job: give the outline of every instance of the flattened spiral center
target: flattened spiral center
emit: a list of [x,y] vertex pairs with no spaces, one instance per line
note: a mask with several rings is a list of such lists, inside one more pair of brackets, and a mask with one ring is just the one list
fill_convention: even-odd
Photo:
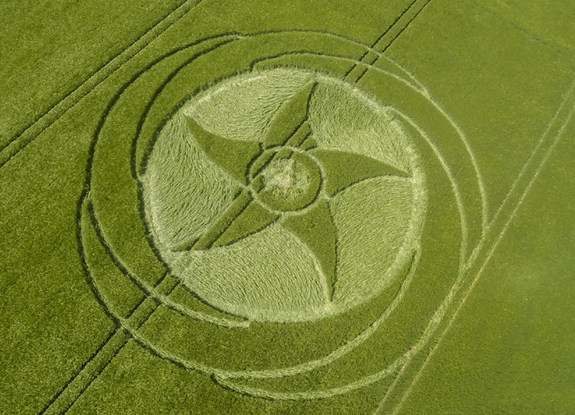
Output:
[[319,192],[322,180],[321,171],[315,160],[303,152],[286,148],[276,150],[270,150],[263,153],[252,167],[251,172],[252,187],[257,195],[257,199],[272,210],[285,212],[300,210],[310,205],[316,198]]
[[274,160],[263,172],[263,180],[264,188],[268,189],[276,195],[281,198],[290,200],[295,198],[306,191],[310,184],[310,173],[304,164],[297,160],[291,158],[287,159]]

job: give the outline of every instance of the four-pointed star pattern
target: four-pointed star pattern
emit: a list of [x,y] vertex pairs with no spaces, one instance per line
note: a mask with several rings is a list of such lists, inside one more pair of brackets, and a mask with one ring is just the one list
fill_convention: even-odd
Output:
[[179,250],[201,250],[230,244],[256,233],[277,222],[309,248],[315,258],[318,270],[328,289],[329,300],[332,300],[336,278],[337,234],[330,208],[330,199],[339,192],[366,179],[390,175],[408,177],[407,173],[373,158],[364,155],[332,149],[318,148],[309,124],[309,107],[317,83],[311,82],[299,91],[286,103],[282,106],[272,120],[263,142],[228,139],[211,133],[203,128],[192,117],[185,117],[190,132],[199,146],[211,160],[238,183],[238,193],[233,201],[199,238],[195,238],[175,248]]

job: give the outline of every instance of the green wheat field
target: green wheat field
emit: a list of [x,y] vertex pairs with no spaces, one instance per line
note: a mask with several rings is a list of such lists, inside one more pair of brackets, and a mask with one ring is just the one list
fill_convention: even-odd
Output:
[[575,3],[567,0],[207,0],[25,1],[4,0],[0,12],[0,414],[360,414],[519,414],[575,414]]

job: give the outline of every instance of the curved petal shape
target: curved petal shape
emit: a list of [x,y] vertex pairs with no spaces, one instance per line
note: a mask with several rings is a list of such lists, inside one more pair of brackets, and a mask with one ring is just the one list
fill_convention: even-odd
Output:
[[317,147],[317,144],[312,134],[310,133],[307,137],[299,146],[300,150],[307,151]]
[[286,144],[288,146],[297,148],[301,146],[306,139],[311,136],[311,129],[308,122],[304,121],[296,131],[291,136],[288,140]]
[[247,175],[249,165],[261,152],[260,143],[255,141],[249,141],[233,140],[221,137],[211,133],[204,129],[194,120],[190,117],[186,117],[186,122],[189,130],[192,134],[198,144],[205,153],[212,161],[238,181],[243,184],[247,184],[248,180]]
[[271,212],[255,201],[251,201],[245,209],[238,215],[213,244],[214,247],[228,245],[264,229],[278,219],[279,215]]
[[308,152],[315,157],[321,163],[324,173],[325,184],[323,188],[328,195],[332,196],[344,189],[354,184],[370,178],[389,175],[404,177],[409,177],[409,174],[390,165],[370,157],[354,153],[336,150],[322,149],[313,149]]
[[317,260],[329,301],[333,298],[336,275],[335,271],[336,267],[336,230],[332,218],[328,203],[323,197],[315,203],[308,211],[302,214],[292,215],[285,216],[281,223],[284,228],[299,238],[310,250]]
[[270,127],[264,139],[264,148],[268,148],[283,145],[297,132],[306,120],[308,115],[309,105],[310,100],[317,83],[313,82],[304,87],[292,97],[290,101],[283,105],[273,119]]
[[215,221],[211,225],[208,229],[200,238],[196,238],[186,242],[176,247],[172,247],[173,250],[200,250],[210,248],[231,225],[238,216],[245,210],[252,200],[250,193],[246,190],[242,190],[238,195]]

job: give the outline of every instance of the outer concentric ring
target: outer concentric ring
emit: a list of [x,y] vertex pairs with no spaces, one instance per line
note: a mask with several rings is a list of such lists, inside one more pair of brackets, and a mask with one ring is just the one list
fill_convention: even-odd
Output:
[[[158,356],[188,368],[216,376],[215,379],[244,394],[279,399],[319,399],[343,393],[371,384],[391,374],[401,366],[409,350],[424,341],[425,330],[411,335],[408,347],[390,351],[376,371],[369,367],[345,385],[338,384],[315,391],[284,390],[281,386],[282,377],[304,376],[341,359],[344,359],[360,346],[369,349],[368,342],[376,332],[387,331],[386,324],[405,311],[402,302],[413,294],[415,282],[424,281],[421,272],[429,271],[428,258],[439,253],[426,251],[425,240],[423,246],[410,247],[413,260],[403,274],[405,276],[359,310],[301,328],[294,325],[250,324],[217,311],[206,311],[206,306],[199,304],[199,308],[183,306],[153,288],[169,271],[154,248],[142,212],[141,184],[138,182],[138,175],[146,170],[146,161],[163,121],[170,116],[174,103],[183,102],[190,96],[186,93],[178,99],[170,95],[169,91],[178,88],[178,82],[195,79],[190,88],[196,92],[220,79],[257,65],[278,65],[283,57],[303,58],[302,66],[332,73],[346,64],[363,64],[344,52],[365,51],[365,45],[329,33],[286,31],[286,32],[266,32],[252,35],[221,35],[176,48],[160,57],[136,74],[114,95],[95,132],[86,176],[85,208],[80,233],[86,258],[93,242],[85,233],[90,225],[95,233],[100,233],[100,242],[113,258],[112,262],[128,278],[138,280],[138,288],[173,313],[170,317],[180,326],[194,318],[194,331],[199,324],[207,335],[213,335],[213,343],[225,346],[240,341],[246,349],[253,348],[244,361],[217,356],[218,359],[201,361],[167,347],[175,345],[150,335],[150,332],[134,326],[110,305],[109,295],[99,290],[98,264],[87,262],[93,289],[102,307],[118,326],[129,332],[135,341]],[[451,249],[457,251],[457,260],[443,271],[450,276],[433,276],[445,286],[445,293],[457,279],[457,275],[467,254],[468,241],[476,237],[478,211],[481,217],[481,187],[465,144],[465,138],[441,108],[433,102],[424,88],[410,77],[402,68],[388,60],[370,67],[361,83],[379,102],[396,109],[398,115],[412,131],[418,150],[428,164],[426,174],[429,179],[438,179],[428,197],[432,207],[442,206],[440,199],[453,198],[453,209],[445,214],[457,217],[460,227],[450,231],[459,234],[458,243]],[[275,359],[265,341],[274,344],[276,336],[288,333],[286,341],[303,335],[307,340],[293,348],[299,352],[284,359]],[[336,325],[346,328],[346,322],[367,315],[375,316],[353,327],[351,334],[331,329],[328,335],[321,335],[321,326]],[[426,221],[425,231],[429,236],[449,232],[447,221]],[[282,367],[267,367],[257,362],[258,350],[272,354],[272,361],[282,361]],[[309,49],[302,50],[299,41],[293,37],[309,37]],[[132,226],[127,229],[113,226],[116,220],[127,220]],[[317,348],[303,347],[309,338],[317,340]],[[233,379],[243,379],[256,385],[234,384]],[[160,324],[163,320],[154,315],[149,324]],[[458,166],[457,182],[450,166]],[[420,327],[426,326],[430,316],[421,319]],[[121,120],[133,120],[123,125]],[[241,67],[236,66],[240,55]],[[437,302],[428,306],[431,311]],[[198,356],[205,356],[199,349]]]

